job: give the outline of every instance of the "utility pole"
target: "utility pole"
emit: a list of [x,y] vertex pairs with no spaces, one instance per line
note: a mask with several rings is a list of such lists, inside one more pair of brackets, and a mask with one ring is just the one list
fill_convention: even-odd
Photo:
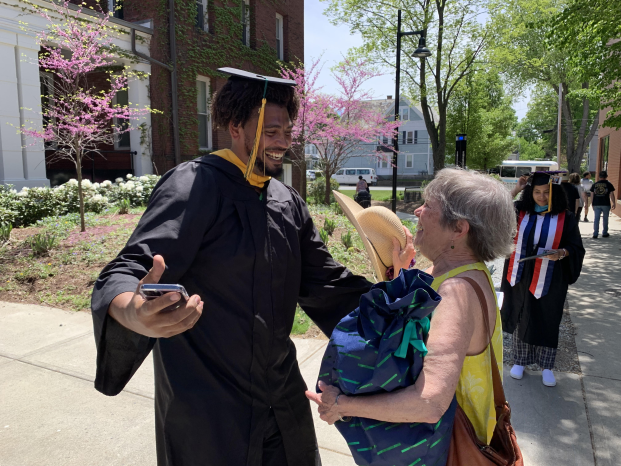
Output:
[[559,170],[561,166],[561,119],[562,97],[562,84],[563,83],[559,84],[558,107],[558,116],[557,139],[557,161]]

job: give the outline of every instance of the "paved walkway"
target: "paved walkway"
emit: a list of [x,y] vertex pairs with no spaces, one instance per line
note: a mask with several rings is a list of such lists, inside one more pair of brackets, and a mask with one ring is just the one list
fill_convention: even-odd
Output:
[[[155,464],[152,361],[148,358],[122,393],[115,397],[105,397],[94,390],[95,350],[90,315],[37,306],[0,303],[0,466],[142,466]],[[505,371],[505,390],[513,411],[513,422],[527,465],[550,466],[562,465],[597,466],[616,465],[621,457],[621,368],[618,362],[621,349],[619,286],[615,281],[620,275],[621,222],[615,218],[611,222],[611,238],[590,240],[592,224],[581,223],[588,253],[581,279],[571,290],[571,314],[577,329],[577,343],[583,375],[557,374],[558,384],[554,389],[542,386],[540,374],[527,371],[524,379],[515,382]],[[347,446],[336,429],[314,418],[324,466],[354,466]],[[295,339],[300,367],[308,386],[314,386],[326,340]]]

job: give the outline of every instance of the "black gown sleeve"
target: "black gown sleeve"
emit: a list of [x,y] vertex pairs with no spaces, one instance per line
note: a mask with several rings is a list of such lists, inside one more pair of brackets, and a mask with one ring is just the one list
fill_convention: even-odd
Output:
[[160,253],[164,258],[167,267],[159,283],[178,283],[191,265],[200,246],[203,236],[215,218],[219,201],[215,184],[210,179],[209,172],[197,164],[190,162],[179,166],[163,176],[156,186],[151,196],[148,207],[124,248],[115,259],[104,268],[94,286],[91,304],[97,352],[97,362],[95,388],[106,395],[116,395],[124,388],[156,343],[156,339],[138,334],[124,327],[108,315],[108,307],[115,297],[124,292],[134,292],[140,280],[147,274],[153,263],[153,256]]
[[580,274],[585,253],[578,223],[574,214],[566,210],[564,230],[559,247],[565,249],[569,252],[569,256],[561,261],[565,281],[569,284],[574,284],[578,279]]
[[300,239],[302,260],[302,277],[298,300],[301,307],[326,335],[330,336],[334,328],[343,317],[358,307],[361,295],[369,290],[372,284],[362,276],[355,275],[345,267],[334,260],[328,251],[313,223],[312,218],[304,202],[295,193],[294,200],[298,205],[301,221]]

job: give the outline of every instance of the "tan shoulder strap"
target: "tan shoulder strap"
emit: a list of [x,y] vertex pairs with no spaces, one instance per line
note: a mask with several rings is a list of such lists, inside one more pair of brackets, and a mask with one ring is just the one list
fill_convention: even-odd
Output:
[[[490,330],[487,301],[486,300],[482,289],[476,281],[468,277],[460,277],[472,286],[479,300],[487,333],[490,337],[489,345],[491,354],[492,376],[493,382],[494,402],[496,407],[500,408],[505,405],[506,399],[496,359],[493,345],[491,341],[493,334]],[[501,410],[497,410],[497,420]]]

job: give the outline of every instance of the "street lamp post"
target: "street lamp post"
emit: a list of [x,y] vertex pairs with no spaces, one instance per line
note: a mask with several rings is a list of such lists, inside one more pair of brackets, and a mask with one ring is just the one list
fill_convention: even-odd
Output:
[[[430,56],[432,54],[426,46],[426,30],[403,32],[401,30],[401,10],[398,10],[398,24],[397,39],[396,62],[396,83],[394,116],[397,123],[399,115],[400,71],[401,36],[419,35],[419,44],[417,49],[411,56],[423,59]],[[398,141],[399,131],[397,130],[394,135],[393,140],[393,169],[392,202],[392,211],[396,212],[397,193],[398,157]]]

